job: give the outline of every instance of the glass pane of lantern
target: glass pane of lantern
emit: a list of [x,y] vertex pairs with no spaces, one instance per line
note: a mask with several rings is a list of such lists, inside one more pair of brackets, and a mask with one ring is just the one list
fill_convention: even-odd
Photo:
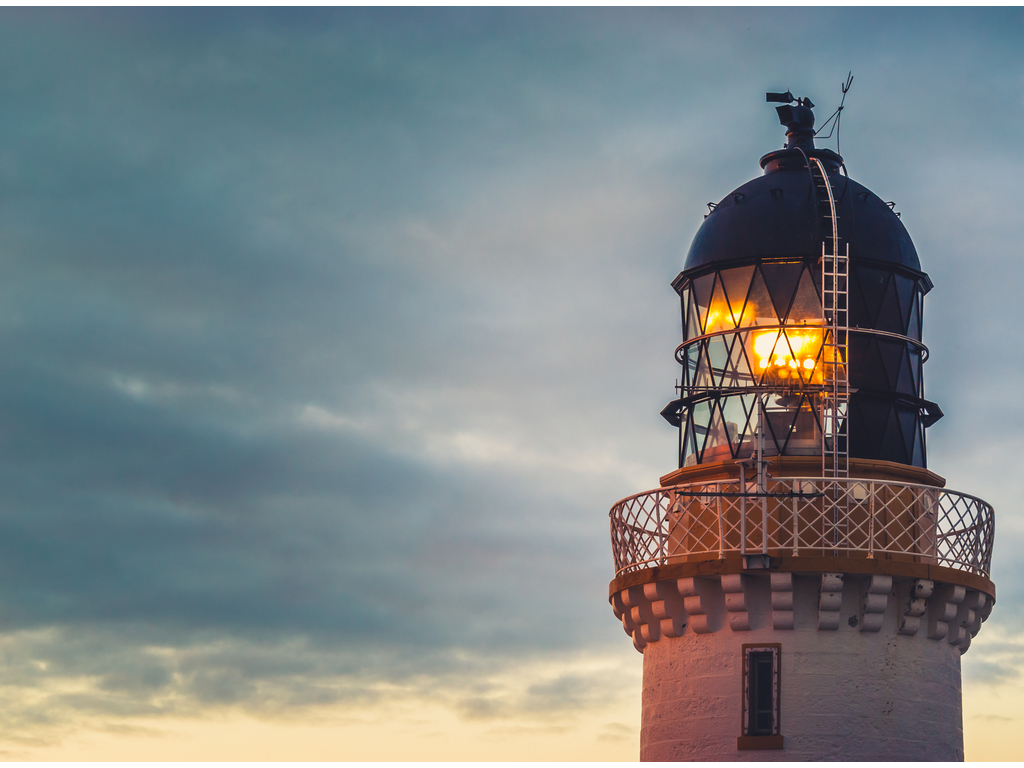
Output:
[[748,428],[748,421],[752,404],[754,399],[754,395],[740,395],[723,398],[723,410],[725,423],[734,454],[739,458],[744,458],[757,448],[751,442],[750,433],[754,432],[754,427]]
[[742,396],[742,401],[744,409],[747,415],[747,421],[744,433],[741,437],[741,448],[745,451],[747,456],[751,455],[756,449],[756,442],[760,408],[761,395],[750,394]]
[[867,313],[867,322],[862,324],[868,327],[876,327],[877,318],[891,274],[890,272],[862,266],[858,266],[855,270],[850,270],[859,283]]
[[806,267],[806,271],[811,274],[813,286],[819,298],[822,294],[822,276],[820,266],[820,264],[813,267]]
[[[901,315],[907,322],[916,299],[916,280],[898,274],[894,274],[893,279],[899,303]],[[899,332],[907,335],[907,326],[905,325]]]
[[813,380],[820,383],[821,369],[819,362],[823,338],[821,326],[797,326],[773,331],[760,331],[752,334],[751,350],[753,354],[755,370],[760,374],[762,382],[766,384],[799,385]]
[[815,455],[820,453],[821,447],[820,443],[821,435],[816,413],[810,397],[805,395],[800,400],[796,407],[796,414],[786,447],[786,454],[791,455]]
[[694,293],[690,290],[690,299],[687,310],[685,332],[685,339],[691,339],[702,335],[701,324],[701,311],[695,299]]
[[919,319],[919,315],[920,295],[915,295],[912,302],[906,335],[917,340],[921,340],[921,331]]
[[867,308],[860,285],[860,281],[857,276],[856,270],[851,270],[851,276],[848,282],[848,307],[849,311],[848,322],[851,327],[871,327],[872,323],[869,318]]
[[896,287],[897,276],[893,274],[884,291],[882,301],[878,309],[875,328],[894,333],[905,334],[905,325],[900,310]]
[[754,376],[749,363],[745,348],[747,333],[737,333],[735,337],[730,354],[727,373],[723,380],[723,386],[740,387],[754,386]]
[[756,272],[753,277],[747,302],[747,307],[742,318],[744,326],[757,325],[774,325],[778,323],[780,315],[776,315],[774,304],[764,281],[761,276],[760,272]]
[[788,316],[786,320],[787,324],[814,323],[820,323],[823,316],[821,298],[816,289],[810,271],[805,269],[801,278]]
[[716,275],[708,312],[705,320],[704,333],[711,333],[726,330],[730,330],[734,327],[731,317],[731,312],[720,275]]
[[802,262],[761,265],[760,270],[778,317],[786,317],[792,302],[794,294],[804,268]]
[[914,446],[914,436],[917,429],[919,418],[919,412],[915,409],[904,406],[897,406],[896,410],[904,439],[905,450],[908,460],[912,461]]
[[708,309],[710,305],[712,291],[717,273],[711,273],[697,278],[692,281],[692,291],[693,299],[697,307],[699,324],[702,334],[704,327]]
[[[812,393],[805,395],[806,401],[814,420],[814,429],[819,446],[822,439],[822,416],[821,409],[822,405],[820,393]],[[849,413],[849,403],[846,404],[846,412]]]
[[[824,341],[829,336],[828,332],[824,332],[812,347],[805,354],[801,360],[801,378],[804,384],[824,385],[825,364],[824,366],[826,350],[834,356],[834,347],[826,349]],[[834,369],[830,369],[830,373],[834,373]]]
[[[787,444],[790,437],[798,410],[794,405],[794,401],[799,402],[799,396],[788,396],[784,398],[777,398],[774,405],[766,409],[769,424],[775,437],[780,453],[785,453]],[[785,401],[788,407],[781,407],[777,404],[781,401]]]
[[696,450],[698,454],[698,462],[700,454],[703,450],[708,431],[708,426],[710,418],[710,406],[709,401],[705,400],[697,403],[692,407],[693,422]]
[[921,351],[917,348],[909,345],[908,354],[911,372],[913,378],[914,394],[919,397],[923,397],[923,392],[921,372]]
[[690,290],[688,286],[686,286],[680,291],[681,311],[681,323],[684,341],[687,337],[687,312],[690,301]]
[[820,328],[812,326],[805,328],[787,328],[786,337],[792,356],[784,362],[790,369],[791,374],[790,378],[798,380],[802,383],[823,383],[822,369],[819,363],[823,345],[823,334]]
[[686,348],[685,354],[684,379],[685,386],[691,387],[696,385],[698,363],[701,350],[703,345],[699,343],[695,343]]
[[923,428],[919,425],[914,434],[914,441],[912,461],[914,466],[922,467],[926,466],[924,452]]
[[734,357],[734,350],[738,343],[738,334],[736,335],[731,335],[727,337],[727,347],[728,355],[720,382],[720,387],[725,388],[734,389],[740,385],[738,380]]
[[720,405],[716,402],[712,408],[707,440],[703,454],[702,463],[728,460],[733,458],[731,447]]
[[788,330],[782,334],[776,348],[772,368],[775,375],[780,382],[786,385],[793,385],[799,383],[800,377],[799,369],[800,359],[797,351],[793,348],[802,348],[805,336]]
[[898,381],[902,360],[905,353],[905,344],[895,340],[883,338],[877,341],[879,351],[884,367],[887,384],[887,389],[895,391],[898,386]]
[[875,455],[872,450],[867,440],[867,432],[864,427],[859,398],[852,397],[850,402],[849,415],[847,422],[847,432],[849,436],[850,457],[870,457]]
[[884,457],[881,447],[882,439],[884,435],[890,409],[888,405],[873,398],[861,397],[851,402],[860,412],[860,422],[861,429],[856,433],[864,436],[868,450],[862,455]]
[[720,276],[728,300],[729,320],[727,327],[735,327],[754,324],[745,318],[744,311],[751,275],[754,270],[754,265],[732,269],[722,270]]
[[771,398],[762,410],[763,416],[763,428],[765,436],[765,443],[764,452],[770,454],[779,454],[783,452],[797,414],[797,409],[793,406],[800,401],[800,396],[788,396],[784,397]]
[[748,337],[747,348],[750,353],[753,372],[758,379],[759,385],[767,385],[774,380],[773,365],[777,357],[777,350],[781,353],[785,348],[782,339],[783,335],[781,330],[768,330],[744,334]]
[[876,337],[859,334],[850,334],[849,352],[851,359],[851,385],[860,388],[883,390],[889,389],[889,385],[881,355]]
[[696,452],[695,432],[692,417],[692,415],[688,415],[685,424],[683,436],[683,442],[681,451],[683,460],[681,466],[690,466],[696,463],[697,459]]
[[912,369],[912,363],[908,348],[910,345],[905,343],[901,345],[903,348],[903,354],[897,384],[897,391],[914,396],[917,396],[916,378],[913,374]]
[[[831,346],[831,331],[826,331],[825,336],[825,346],[822,357],[825,372],[832,370],[839,374],[848,376],[850,367],[847,363],[847,359],[843,359],[842,355],[842,351]],[[849,349],[847,351],[848,359],[852,359],[852,354]],[[853,336],[848,334],[847,338],[852,340]],[[843,374],[844,367],[848,370]],[[833,366],[838,366],[838,368],[833,368]]]
[[693,382],[693,386],[700,388],[709,388],[714,386],[711,367],[707,347],[707,340],[696,344],[701,350]]
[[909,463],[909,456],[906,443],[903,436],[899,419],[897,415],[897,408],[894,402],[890,407],[882,444],[881,458],[900,463]]
[[707,345],[708,353],[714,385],[713,386],[721,386],[722,375],[727,365],[729,357],[729,353],[725,336],[717,336],[708,340]]

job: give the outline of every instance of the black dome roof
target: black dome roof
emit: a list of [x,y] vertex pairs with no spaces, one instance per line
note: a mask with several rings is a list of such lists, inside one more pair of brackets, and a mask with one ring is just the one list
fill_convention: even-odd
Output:
[[[745,262],[789,257],[816,258],[821,255],[824,231],[813,181],[804,159],[805,153],[798,149],[783,149],[764,156],[761,161],[765,174],[746,183],[724,198],[705,219],[692,242],[684,264],[684,272],[714,264],[721,267],[724,262]],[[905,268],[920,274],[921,265],[911,238],[899,218],[882,199],[840,172],[842,158],[831,150],[811,149],[806,154],[823,160],[835,190],[839,235],[842,242],[850,244],[850,262],[872,261]]]

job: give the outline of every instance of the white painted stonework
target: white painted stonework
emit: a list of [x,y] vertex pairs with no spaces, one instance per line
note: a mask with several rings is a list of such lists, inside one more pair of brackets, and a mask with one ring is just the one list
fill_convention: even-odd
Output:
[[[804,760],[963,760],[960,658],[993,606],[990,595],[963,586],[882,575],[760,573],[675,579],[638,585],[611,595],[612,606],[644,657],[641,745],[641,760],[799,761]],[[739,750],[736,742],[742,731],[743,644],[780,643],[780,733],[785,741],[782,749]]]

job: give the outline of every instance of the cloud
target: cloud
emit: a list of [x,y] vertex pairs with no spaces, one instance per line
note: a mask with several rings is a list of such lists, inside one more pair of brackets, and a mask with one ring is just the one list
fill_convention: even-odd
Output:
[[602,733],[598,737],[598,741],[603,742],[618,743],[632,738],[634,729],[632,726],[621,723],[614,722],[603,725]]
[[986,722],[1005,723],[1010,723],[1014,722],[1014,718],[997,715],[973,715],[972,719]]
[[590,711],[604,710],[620,696],[623,679],[636,677],[612,656],[556,654],[554,658],[521,659],[513,673],[501,654],[469,654],[423,649],[417,658],[405,658],[384,647],[342,648],[295,638],[258,641],[208,632],[174,640],[158,630],[135,625],[116,630],[110,627],[56,628],[6,633],[0,640],[2,658],[0,708],[6,741],[28,745],[55,743],[75,727],[106,730],[158,728],[164,718],[202,720],[235,712],[261,718],[301,722],[317,718],[317,711],[330,711],[332,718],[361,716],[411,705],[442,702],[467,721],[489,721],[502,732],[516,722],[535,728],[554,724],[562,731],[577,727]]

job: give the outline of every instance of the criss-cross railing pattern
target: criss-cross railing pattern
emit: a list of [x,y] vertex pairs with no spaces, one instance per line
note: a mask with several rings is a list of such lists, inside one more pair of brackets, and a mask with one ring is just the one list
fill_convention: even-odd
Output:
[[[768,482],[767,493],[758,493],[753,483],[742,489],[737,481],[721,481],[672,486],[631,496],[617,503],[610,512],[612,544],[617,575],[667,563],[723,558],[728,554],[759,554],[804,556],[909,557],[918,562],[941,565],[988,577],[994,533],[993,507],[976,497],[930,486],[864,479],[776,478]],[[845,517],[837,539],[833,499],[842,499]]]

